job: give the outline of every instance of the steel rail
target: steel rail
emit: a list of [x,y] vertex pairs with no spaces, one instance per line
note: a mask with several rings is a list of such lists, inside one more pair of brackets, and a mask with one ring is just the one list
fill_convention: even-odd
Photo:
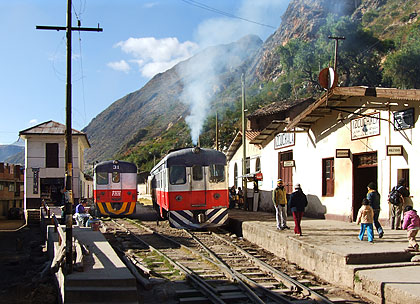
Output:
[[295,301],[293,301],[264,287],[237,271],[231,268],[228,264],[218,257],[216,253],[215,253],[204,244],[194,235],[190,232],[185,230],[187,234],[189,234],[212,258],[214,260],[224,266],[231,274],[231,275],[235,277],[238,282],[246,282],[245,287],[253,296],[255,301],[258,303],[264,303],[257,294],[253,292],[246,284],[250,285],[255,288],[259,291],[264,294],[272,300],[276,301],[278,303],[284,303],[288,304],[295,303]]
[[[226,302],[222,300],[215,289],[185,266],[175,261],[159,250],[155,248],[146,242],[136,235],[131,233],[131,231],[122,225],[118,223],[112,219],[111,221],[118,226],[126,230],[126,232],[135,238],[151,250],[157,253],[161,256],[167,260],[175,267],[187,275],[187,279],[198,289],[206,296],[207,296],[212,303],[219,304],[226,304]],[[181,245],[174,241],[164,237],[165,238],[177,245]],[[149,229],[145,229],[152,232],[156,235],[161,236],[155,232]]]
[[218,235],[215,233],[213,233],[214,236],[232,246],[237,250],[248,258],[252,260],[254,263],[259,265],[264,271],[268,272],[276,278],[283,282],[285,285],[293,290],[293,288],[297,289],[305,295],[314,300],[318,303],[327,304],[333,304],[333,302],[296,280],[292,278],[286,274],[280,271],[269,265],[263,261],[255,257],[235,244]]
[[[170,238],[158,233],[152,229],[132,220],[128,219],[126,220],[145,229],[150,232],[170,241],[195,254],[201,256],[207,260],[211,263],[214,264],[222,270],[224,274],[232,280],[239,284],[243,292],[247,294],[250,299],[256,303],[262,304],[266,302],[261,300],[261,298],[243,281],[250,280],[239,273],[233,270],[216,256],[203,244],[198,243],[202,246],[212,259],[211,260],[204,256],[200,253],[182,244]],[[267,289],[259,285],[254,287],[263,291],[263,292],[267,292]],[[184,229],[183,231],[187,234],[194,239],[190,232]],[[279,301],[278,295],[274,294],[274,300]],[[254,285],[256,283],[252,281],[250,285]],[[289,301],[287,302],[280,302],[283,303],[292,303]]]

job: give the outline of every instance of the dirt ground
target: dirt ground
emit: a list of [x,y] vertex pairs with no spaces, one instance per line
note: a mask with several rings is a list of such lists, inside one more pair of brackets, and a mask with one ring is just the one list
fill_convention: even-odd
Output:
[[37,227],[25,227],[17,231],[0,232],[0,303],[10,304],[43,303],[48,304],[57,303],[57,290],[52,275],[42,280],[40,277],[41,272],[48,262],[47,256],[43,247],[43,240],[39,226]]

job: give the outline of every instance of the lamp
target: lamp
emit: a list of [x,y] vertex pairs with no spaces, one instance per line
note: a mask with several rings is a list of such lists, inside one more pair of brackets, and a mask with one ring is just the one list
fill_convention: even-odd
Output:
[[341,122],[345,119],[344,118],[341,112],[339,112],[337,116],[337,122]]

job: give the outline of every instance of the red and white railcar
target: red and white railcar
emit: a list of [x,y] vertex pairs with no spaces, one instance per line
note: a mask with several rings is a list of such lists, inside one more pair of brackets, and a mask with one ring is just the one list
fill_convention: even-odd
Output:
[[152,193],[153,204],[162,219],[169,219],[170,225],[177,228],[196,229],[219,226],[223,225],[226,221],[228,217],[228,207],[229,203],[228,194],[228,188],[226,172],[226,157],[223,153],[216,150],[196,147],[192,148],[187,148],[171,152],[154,167],[150,173],[149,182]]
[[98,213],[102,215],[117,216],[123,216],[135,213],[137,197],[137,168],[135,164],[129,162],[114,160],[98,163],[94,169],[94,200],[96,207]]

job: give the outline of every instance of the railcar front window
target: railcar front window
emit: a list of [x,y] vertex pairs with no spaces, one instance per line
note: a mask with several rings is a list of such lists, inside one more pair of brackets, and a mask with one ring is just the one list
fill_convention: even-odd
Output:
[[192,168],[193,174],[193,180],[195,181],[199,181],[203,179],[203,167],[198,165],[194,165]]
[[97,172],[96,177],[96,183],[99,185],[104,185],[108,184],[108,173],[106,172]]
[[112,182],[115,183],[119,183],[120,181],[120,173],[118,172],[112,172]]
[[175,185],[185,184],[186,182],[186,168],[183,166],[173,166],[169,168],[169,176],[170,184]]
[[224,182],[225,178],[225,169],[224,165],[217,164],[213,164],[209,166],[210,172],[210,181],[211,183],[215,183]]

